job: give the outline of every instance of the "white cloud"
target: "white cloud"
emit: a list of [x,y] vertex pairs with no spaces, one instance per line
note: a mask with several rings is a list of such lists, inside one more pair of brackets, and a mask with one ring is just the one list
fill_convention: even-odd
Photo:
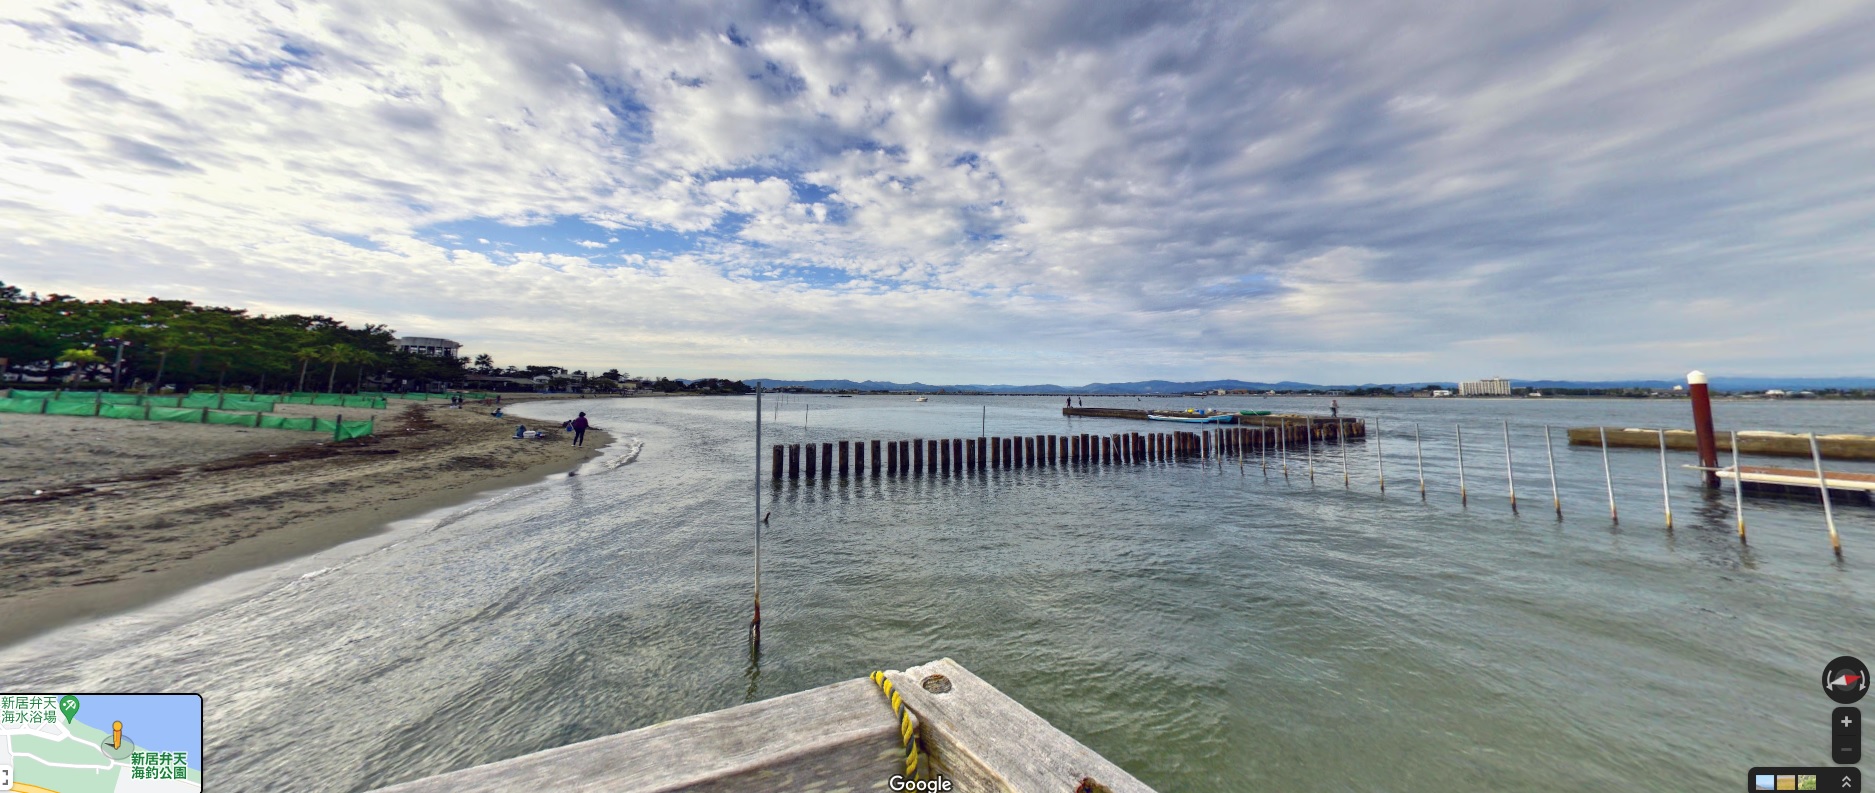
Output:
[[[1836,373],[1875,326],[1861,299],[1875,283],[1875,227],[1865,221],[1875,189],[1875,60],[1864,45],[1875,11],[1862,4],[1651,3],[1598,9],[1433,4],[1188,6],[1174,3],[834,3],[802,9],[736,1],[704,6],[556,0],[524,9],[496,3],[258,5],[200,0],[160,7],[34,0],[0,9],[0,268],[26,287],[91,295],[158,294],[445,331],[501,356],[729,375],[844,376],[986,382],[1218,376],[1354,381],[1504,374],[1582,376],[1677,373],[1691,365],[1766,373]],[[540,224],[568,215],[614,231],[696,234],[694,251],[651,257],[612,236],[573,244],[622,251],[604,264],[474,237],[500,254],[444,250],[421,240],[432,225],[489,219]],[[1711,344],[1748,318],[1761,344]]]

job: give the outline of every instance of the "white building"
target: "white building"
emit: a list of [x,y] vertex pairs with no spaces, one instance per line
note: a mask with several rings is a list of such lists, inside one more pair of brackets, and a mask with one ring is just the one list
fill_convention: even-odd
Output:
[[1509,396],[1511,392],[1510,381],[1506,378],[1488,378],[1480,380],[1460,382],[1459,396]]
[[449,339],[428,337],[405,337],[396,339],[393,343],[399,351],[409,353],[439,357],[456,357],[462,345]]

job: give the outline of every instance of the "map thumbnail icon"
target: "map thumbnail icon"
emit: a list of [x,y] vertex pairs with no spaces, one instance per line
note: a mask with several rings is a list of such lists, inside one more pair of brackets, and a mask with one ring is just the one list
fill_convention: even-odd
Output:
[[1827,696],[1837,703],[1846,705],[1856,703],[1867,693],[1869,685],[1869,673],[1866,665],[1855,657],[1843,656],[1833,660],[1826,666],[1822,679],[1822,685]]

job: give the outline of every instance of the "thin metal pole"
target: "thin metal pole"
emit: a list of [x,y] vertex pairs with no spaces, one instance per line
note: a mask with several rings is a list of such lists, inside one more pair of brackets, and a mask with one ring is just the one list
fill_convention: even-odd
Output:
[[1665,513],[1665,520],[1666,528],[1671,530],[1673,525],[1671,508],[1666,455],[1666,442],[1664,429],[1657,429],[1660,454],[1660,468],[1662,480],[1663,498],[1663,506]]
[[1267,463],[1267,439],[1266,435],[1267,429],[1266,425],[1259,424],[1258,429],[1258,441],[1259,461],[1262,472],[1266,479],[1269,477],[1269,469]]
[[1517,512],[1516,496],[1510,435],[1508,429],[1508,422],[1506,418],[1503,422],[1503,433],[1505,445],[1506,469],[1510,503],[1513,513]]
[[1730,432],[1733,479],[1735,495],[1735,511],[1738,534],[1742,544],[1746,544],[1746,524],[1743,512],[1742,471],[1739,466],[1738,453],[1738,439],[1736,430]]
[[809,444],[809,418],[811,411],[811,404],[804,407],[804,414],[802,432],[802,442],[804,447]]
[[1609,501],[1611,521],[1618,524],[1618,514],[1614,490],[1612,486],[1612,478],[1608,455],[1605,427],[1598,427],[1601,443],[1601,452]]
[[1544,430],[1546,453],[1552,490],[1553,505],[1558,518],[1562,517],[1558,487],[1553,455],[1553,446],[1551,438],[1551,429],[1550,425],[1545,425]]
[[1459,482],[1461,498],[1461,507],[1468,504],[1463,457],[1462,434],[1462,426],[1455,425]]
[[1420,425],[1415,421],[1414,432],[1416,455],[1416,463],[1418,471],[1419,490],[1423,502],[1427,496],[1423,462],[1423,446],[1421,440]]
[[1818,484],[1824,508],[1832,549],[1835,555],[1840,558],[1842,553],[1839,537],[1833,519],[1833,511],[1828,491],[1826,477],[1820,461],[1820,452],[1814,432],[1808,434]]
[[1313,453],[1314,439],[1312,425],[1312,416],[1306,418],[1307,450],[1307,462],[1309,475],[1311,484],[1315,483],[1315,471],[1313,465]]
[[986,404],[982,406],[982,410],[980,422],[980,436],[986,435],[987,415],[987,406]]
[[1281,470],[1286,482],[1289,478],[1288,457],[1286,442],[1287,435],[1286,426],[1286,420],[1280,420],[1281,429],[1279,435],[1279,452],[1281,456]]
[[1384,452],[1381,443],[1380,421],[1376,417],[1374,421],[1375,427],[1374,440],[1377,458],[1377,464],[1379,487],[1380,492],[1384,494],[1386,489],[1384,471]]
[[1344,489],[1351,489],[1351,482],[1348,465],[1347,450],[1343,435],[1344,425],[1337,420],[1336,425],[1336,439],[1344,477]]
[[759,384],[756,391],[755,468],[755,570],[754,593],[754,612],[750,627],[752,639],[758,645],[760,638],[761,532],[762,524],[761,517],[762,507],[761,503],[762,411],[761,407],[762,391]]

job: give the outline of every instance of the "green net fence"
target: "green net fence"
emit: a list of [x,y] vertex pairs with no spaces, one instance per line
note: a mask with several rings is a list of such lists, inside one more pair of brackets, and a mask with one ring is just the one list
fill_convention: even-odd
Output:
[[116,395],[91,393],[81,399],[12,397],[0,398],[0,413],[23,413],[187,423],[200,423],[327,433],[336,441],[354,439],[374,435],[376,421],[331,419],[270,415],[273,403],[250,400],[216,400],[229,407],[239,406],[240,410],[220,410],[207,407],[186,407],[177,405],[181,398],[142,398],[143,404],[127,404],[102,398]]

